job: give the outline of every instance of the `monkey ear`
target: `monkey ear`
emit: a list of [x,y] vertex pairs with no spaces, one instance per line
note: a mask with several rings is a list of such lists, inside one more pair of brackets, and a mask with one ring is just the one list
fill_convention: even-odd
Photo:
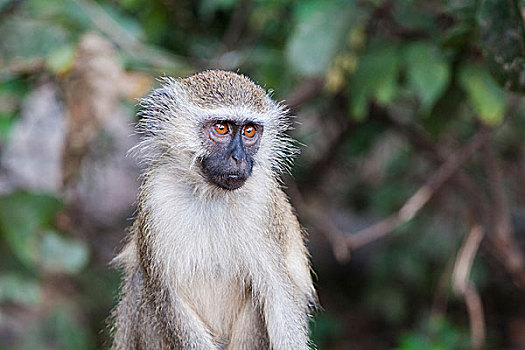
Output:
[[141,123],[141,133],[145,136],[147,137],[151,136],[155,136],[158,134],[159,130],[159,122],[160,121],[149,118],[145,118]]
[[167,120],[171,110],[175,109],[176,101],[176,97],[173,90],[170,86],[164,86],[152,91],[151,94],[140,100],[139,106],[140,106],[138,129],[139,133],[146,137],[158,135],[161,131],[162,127],[162,122]]

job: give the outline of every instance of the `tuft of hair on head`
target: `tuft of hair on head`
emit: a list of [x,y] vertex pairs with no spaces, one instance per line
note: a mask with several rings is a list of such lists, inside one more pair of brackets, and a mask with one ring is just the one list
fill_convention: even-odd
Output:
[[181,83],[187,87],[192,102],[203,108],[214,108],[226,106],[242,106],[252,108],[259,113],[263,113],[267,111],[269,106],[266,101],[266,92],[258,85],[244,75],[228,71],[216,70],[207,70],[180,80]]

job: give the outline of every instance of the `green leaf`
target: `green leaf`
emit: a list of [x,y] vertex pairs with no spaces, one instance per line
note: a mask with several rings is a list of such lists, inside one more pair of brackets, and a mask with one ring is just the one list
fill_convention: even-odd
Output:
[[383,43],[372,48],[359,58],[357,68],[352,78],[350,86],[351,114],[361,120],[366,114],[369,100],[373,99],[381,105],[386,105],[392,102],[397,95],[398,85],[398,79],[400,67],[400,58],[398,50],[396,46]]
[[62,237],[52,230],[48,230],[44,234],[41,241],[39,253],[40,266],[46,271],[55,273],[60,272],[64,272],[72,274],[77,273],[87,265],[89,253],[87,246],[79,241]]
[[409,333],[411,334],[404,335],[400,337],[400,345],[394,349],[397,350],[414,350],[425,349],[429,347],[429,343],[428,339],[424,336],[417,334]]
[[5,96],[6,94],[11,95],[15,98],[23,98],[32,88],[27,79],[20,78],[18,79],[14,79],[7,81],[2,82],[0,85],[0,94]]
[[39,303],[41,299],[41,292],[39,284],[35,280],[27,278],[15,273],[8,274],[4,274],[0,275],[0,302],[10,302],[29,306],[33,306]]
[[480,119],[489,125],[497,125],[503,120],[506,102],[506,94],[495,81],[487,70],[477,65],[470,65],[466,64],[460,67],[459,74],[459,82],[466,93],[470,103]]
[[39,268],[49,272],[77,273],[88,263],[88,248],[81,242],[60,236],[52,229],[54,218],[63,205],[59,199],[50,195],[24,192],[16,192],[0,199],[0,230],[3,234],[10,247],[23,264],[31,268]]
[[4,114],[0,113],[0,143],[3,143],[7,141],[14,124],[15,117],[7,114]]
[[50,195],[42,194],[34,194],[26,192],[16,192],[0,198],[0,230],[5,237],[10,247],[13,251],[23,263],[31,267],[36,263],[38,239],[38,235],[39,230],[50,226],[57,212],[62,208],[62,204],[60,200]]
[[396,21],[400,26],[414,30],[429,31],[433,30],[435,26],[435,16],[426,8],[420,4],[414,3],[403,3],[399,1],[395,3],[394,13],[394,17]]
[[72,45],[66,45],[61,47],[54,51],[47,57],[46,62],[47,67],[54,73],[63,73],[67,71],[72,65],[74,61],[75,55],[75,47]]
[[[323,74],[329,67],[333,58],[337,52],[344,44],[344,37],[352,25],[356,25],[358,15],[356,9],[350,4],[342,4],[338,2],[318,1],[305,1],[298,3],[295,13],[297,23],[289,38],[286,48],[286,58],[291,68],[300,74],[307,76]],[[356,21],[351,19],[356,17]]]
[[457,349],[469,348],[469,336],[467,331],[451,323],[445,317],[435,317],[435,316],[423,322],[425,326],[420,329],[412,330],[406,333],[400,337],[399,342],[400,344],[394,349],[399,350],[414,350],[425,349],[434,350]]
[[134,10],[137,8],[139,8],[142,3],[142,1],[140,0],[121,0],[119,3],[119,5],[123,8],[127,10]]
[[407,74],[408,84],[411,89],[420,99],[423,110],[430,111],[438,99],[443,93],[449,83],[450,77],[450,70],[447,62],[436,47],[428,43],[418,42],[407,46],[404,50],[404,57]]
[[450,48],[459,50],[471,40],[475,26],[474,24],[468,21],[464,21],[457,24],[453,26],[448,30],[444,33],[443,38],[441,42],[442,47],[446,48]]

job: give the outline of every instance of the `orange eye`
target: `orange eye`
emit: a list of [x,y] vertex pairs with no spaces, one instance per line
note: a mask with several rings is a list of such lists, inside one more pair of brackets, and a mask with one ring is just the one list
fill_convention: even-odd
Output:
[[228,125],[225,123],[221,122],[214,124],[214,130],[217,134],[222,135],[226,135],[229,131]]
[[243,135],[248,138],[251,138],[255,136],[256,132],[256,130],[254,126],[252,125],[247,125],[243,130]]

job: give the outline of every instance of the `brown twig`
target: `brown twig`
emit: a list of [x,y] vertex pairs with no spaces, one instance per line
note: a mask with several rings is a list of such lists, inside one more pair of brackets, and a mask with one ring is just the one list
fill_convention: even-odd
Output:
[[347,262],[350,255],[348,247],[344,241],[345,234],[341,231],[325,213],[323,210],[318,210],[320,206],[313,204],[307,204],[296,182],[294,181],[286,181],[287,192],[290,197],[295,208],[300,214],[301,217],[308,218],[309,222],[314,226],[317,231],[322,233],[327,239],[330,244],[333,253],[336,259],[339,263],[343,263]]
[[46,67],[45,60],[41,58],[35,58],[26,60],[20,59],[15,59],[9,62],[4,63],[0,69],[0,78],[7,77],[14,75],[32,74],[39,73],[45,70]]
[[[509,243],[504,239],[497,238],[502,236],[511,237],[511,242],[515,241],[513,229],[510,222],[510,217],[503,190],[503,181],[492,145],[484,157],[490,187],[489,191],[497,203],[490,203],[483,191],[476,188],[477,187],[467,174],[461,168],[451,179],[457,190],[463,194],[462,196],[477,218],[489,231],[496,230],[495,235],[489,235],[488,242],[493,249],[495,256],[501,261],[512,276],[516,284],[520,287],[525,287],[525,265],[523,254],[519,249],[517,244]],[[402,134],[414,145],[414,149],[425,154],[427,159],[435,163],[442,163],[445,158],[444,152],[440,151],[417,126],[400,121],[385,109],[378,106],[373,106],[372,115],[381,120],[387,122]],[[496,232],[502,232],[501,236]],[[498,208],[495,212],[494,207]],[[493,219],[496,214],[497,218]]]
[[504,190],[503,177],[496,157],[493,140],[484,145],[483,152],[483,160],[488,179],[488,188],[491,199],[492,214],[494,227],[493,228],[493,234],[504,240],[510,239],[512,235],[512,226],[510,218],[509,208],[507,202]]
[[[403,135],[413,145],[415,150],[424,154],[428,160],[435,164],[441,164],[446,161],[446,152],[437,148],[425,133],[418,126],[400,121],[385,109],[374,105],[372,109],[372,114],[377,118],[390,124]],[[490,216],[490,210],[487,199],[482,192],[478,190],[467,174],[460,168],[454,175],[451,180],[459,192],[463,193],[464,200],[468,202],[470,206],[480,221],[485,224],[488,224],[487,220]]]
[[505,193],[502,174],[496,156],[493,142],[485,144],[483,161],[488,178],[489,190],[491,198],[493,222],[492,229],[493,235],[489,235],[489,240],[494,248],[495,252],[506,268],[513,277],[514,282],[520,287],[525,287],[525,258],[516,241],[514,230],[511,221],[511,217]]
[[366,229],[357,232],[346,237],[346,241],[350,248],[354,249],[385,236],[390,232],[402,224],[412,219],[419,211],[432,197],[436,192],[490,137],[490,129],[482,126],[479,131],[462,147],[450,156],[447,160],[416,192],[402,207],[399,211],[382,221]]
[[310,218],[312,218],[317,230],[321,231],[327,238],[331,246],[334,256],[339,263],[343,264],[349,261],[351,251],[349,246],[346,242],[346,234],[340,230],[334,223],[325,213],[323,210],[319,210],[321,206],[310,206],[307,212]]
[[480,296],[477,290],[472,282],[469,282],[465,291],[464,297],[467,308],[469,315],[469,320],[471,332],[471,345],[473,350],[482,349],[485,342],[486,330],[482,301]]
[[485,325],[483,307],[481,299],[474,285],[469,278],[473,262],[484,235],[483,227],[477,224],[472,227],[459,252],[454,267],[452,275],[452,284],[453,290],[464,298],[469,316],[470,327],[471,331],[471,345],[473,350],[481,349],[485,341]]

